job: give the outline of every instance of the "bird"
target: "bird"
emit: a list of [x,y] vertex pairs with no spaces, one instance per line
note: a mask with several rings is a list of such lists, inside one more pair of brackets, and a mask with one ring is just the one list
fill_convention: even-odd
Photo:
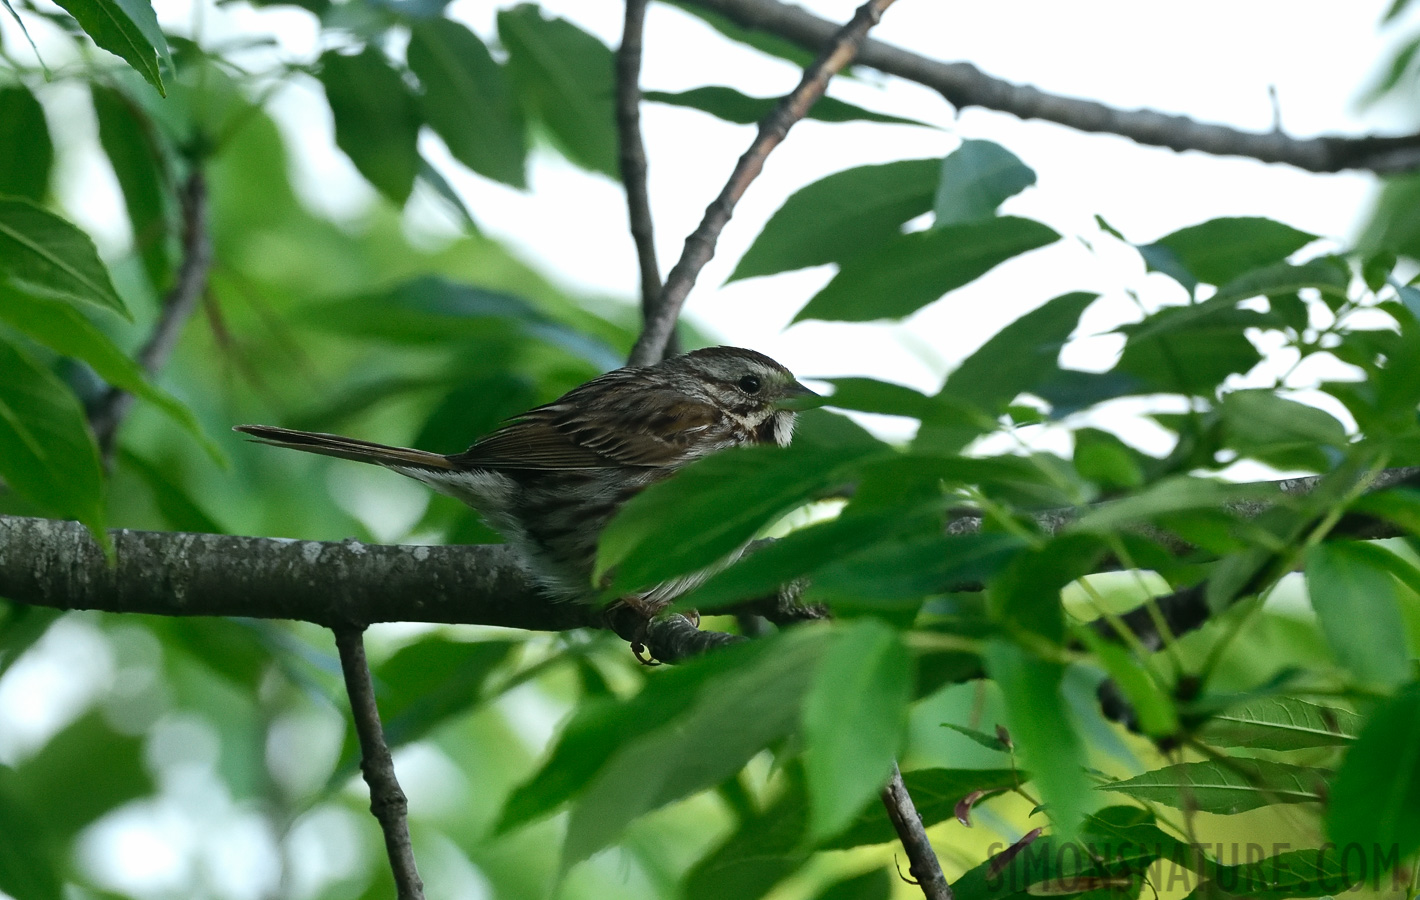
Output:
[[[553,401],[513,417],[462,452],[450,455],[385,445],[349,437],[262,425],[238,425],[233,429],[266,444],[378,465],[415,479],[474,508],[514,548],[543,590],[555,600],[598,603],[603,585],[592,583],[599,535],[621,507],[637,493],[698,459],[730,447],[757,445],[789,446],[797,417],[790,401],[817,396],[785,367],[761,352],[719,345],[671,357],[651,366],[625,366],[589,380]],[[649,619],[703,580],[708,571],[666,582],[620,600]]]

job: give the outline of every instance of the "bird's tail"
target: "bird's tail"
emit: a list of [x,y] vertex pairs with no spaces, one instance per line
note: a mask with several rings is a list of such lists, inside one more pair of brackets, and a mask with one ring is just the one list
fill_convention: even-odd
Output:
[[251,436],[261,443],[345,459],[386,466],[441,471],[455,468],[447,457],[427,451],[395,447],[332,434],[301,431],[262,425],[238,425],[234,430]]

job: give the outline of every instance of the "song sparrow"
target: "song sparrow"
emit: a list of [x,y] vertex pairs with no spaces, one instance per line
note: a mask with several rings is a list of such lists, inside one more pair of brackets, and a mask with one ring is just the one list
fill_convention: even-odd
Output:
[[[419,480],[472,506],[519,551],[540,583],[557,599],[590,600],[597,596],[591,580],[599,536],[606,523],[629,498],[690,462],[727,447],[773,443],[785,447],[790,441],[796,414],[780,405],[792,397],[814,394],[778,362],[753,350],[714,346],[672,358],[652,366],[622,368],[593,379],[552,402],[517,416],[461,453],[451,455],[387,446],[347,437],[257,425],[236,426],[236,430],[273,445],[380,465]],[[660,585],[630,601],[649,615],[697,583],[695,576]]]

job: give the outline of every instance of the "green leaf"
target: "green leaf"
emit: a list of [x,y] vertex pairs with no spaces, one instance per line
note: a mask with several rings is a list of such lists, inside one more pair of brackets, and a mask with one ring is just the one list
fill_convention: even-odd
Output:
[[893,878],[890,868],[879,868],[862,874],[837,881],[818,894],[815,900],[890,900],[893,888]]
[[1275,498],[1275,493],[1263,488],[1229,484],[1213,480],[1188,476],[1172,476],[1160,480],[1140,491],[1123,499],[1098,506],[1080,518],[1073,528],[1101,533],[1120,529],[1143,522],[1149,522],[1159,516],[1195,510],[1211,510],[1236,500]]
[[731,281],[842,261],[859,254],[870,253],[899,237],[904,223],[930,210],[941,161],[936,159],[918,159],[852,168],[826,177],[794,192],[769,220],[730,276]]
[[53,147],[42,107],[32,93],[22,85],[7,85],[0,88],[0,159],[7,161],[0,168],[0,194],[41,201],[47,191],[53,160]]
[[528,115],[545,126],[555,144],[574,164],[619,180],[618,149],[614,112],[613,56],[611,50],[593,36],[562,18],[545,19],[539,6],[525,3],[497,14],[499,37],[508,54],[506,71]]
[[1223,815],[1231,815],[1276,804],[1320,803],[1327,793],[1325,774],[1322,770],[1257,759],[1234,758],[1224,761],[1191,762],[1166,766],[1129,779],[1100,785],[1098,789],[1126,794],[1137,799],[1178,809],[1188,809]]
[[[755,124],[769,115],[780,101],[779,97],[751,97],[727,86],[704,86],[681,92],[647,91],[642,96],[647,101],[699,110],[726,121],[738,124]],[[819,99],[810,109],[805,118],[834,123],[861,121],[934,127],[924,122],[874,112],[826,95]]]
[[923,598],[980,583],[996,574],[1022,545],[1020,537],[1003,534],[945,535],[938,520],[917,528],[881,535],[879,539],[833,558],[813,570],[809,591],[812,598],[838,607],[869,608],[895,608],[918,603]]
[[119,91],[93,83],[90,88],[98,122],[100,142],[118,180],[132,228],[134,249],[141,257],[154,292],[160,294],[168,288],[174,266],[169,244],[175,231],[169,215],[168,189],[161,151],[152,124],[131,100]]
[[1374,710],[1353,747],[1347,753],[1332,785],[1327,818],[1327,834],[1339,845],[1396,848],[1398,858],[1410,857],[1420,845],[1420,683],[1410,683]]
[[1300,849],[1237,865],[1213,865],[1211,879],[1199,887],[1190,897],[1224,896],[1256,898],[1260,900],[1285,900],[1292,898],[1338,896],[1358,888],[1368,875],[1377,881],[1382,872],[1379,867],[1387,849],[1376,844],[1374,856],[1354,852],[1355,845],[1341,847],[1331,846],[1320,849]]
[[902,744],[912,687],[911,657],[894,630],[877,619],[863,618],[841,627],[819,664],[803,707],[804,765],[811,806],[810,831],[817,838],[835,835],[847,827],[885,784]]
[[20,794],[31,808],[45,811],[47,829],[61,840],[71,839],[100,816],[131,800],[152,793],[155,786],[145,764],[142,737],[115,731],[97,710],[89,712],[50,739],[37,754],[15,768]]
[[1061,643],[1064,633],[1064,614],[1059,593],[1065,586],[1094,571],[1106,548],[1095,536],[1067,531],[1037,547],[1026,547],[1016,554],[999,577],[993,579],[987,587],[989,607],[994,618],[1012,628],[1034,633],[1054,643]]
[[869,378],[823,379],[833,386],[833,392],[825,405],[841,409],[914,418],[927,423],[947,425],[968,424],[972,421],[969,412],[962,409],[952,398],[930,397],[906,386]]
[[1077,472],[1083,477],[1103,487],[1135,489],[1143,487],[1145,480],[1145,468],[1147,457],[1109,432],[1091,428],[1080,428],[1073,433],[1075,445],[1073,459]]
[[1067,710],[1061,689],[1065,669],[1063,665],[1031,656],[1017,644],[993,637],[987,644],[984,656],[988,673],[1001,689],[1005,702],[1006,719],[1012,739],[1040,792],[1058,834],[1069,837],[1078,833],[1086,808],[1089,784],[1084,773],[1085,753]]
[[705,681],[691,704],[646,734],[626,739],[586,787],[569,819],[563,859],[564,870],[613,842],[632,820],[665,804],[717,784],[741,768],[753,755],[789,734],[797,724],[801,702],[827,642],[827,629],[803,626],[771,640],[754,642],[757,653],[739,655],[740,666]]
[[361,53],[349,56],[330,51],[322,54],[320,77],[334,118],[336,143],[349,157],[364,177],[396,205],[403,205],[411,193],[421,162],[416,148],[421,119],[416,104],[400,76],[377,49],[367,46]]
[[454,157],[477,173],[518,188],[525,187],[526,131],[521,112],[501,70],[482,41],[464,25],[442,17],[418,23],[413,27],[407,61],[425,89],[420,101],[428,124],[442,137]]
[[126,308],[116,292],[92,242],[87,235],[68,222],[28,201],[14,198],[0,198],[0,281],[7,281],[16,288],[45,297],[90,303],[129,316]]
[[135,475],[150,492],[155,506],[169,528],[182,532],[212,534],[229,533],[228,529],[207,512],[192,496],[186,486],[180,483],[172,466],[164,466],[143,457],[125,447],[119,447],[117,455],[121,467]]
[[161,95],[167,96],[162,76],[164,69],[171,70],[172,62],[167,43],[149,0],[56,0],[57,4],[70,13],[98,46],[119,56],[142,75]]
[[62,301],[26,296],[0,285],[0,320],[8,324],[59,354],[83,361],[107,382],[153,404],[194,437],[214,461],[224,462],[225,456],[219,445],[206,435],[193,412],[173,396],[151,384],[137,364],[127,356],[80,312]]
[[1353,712],[1339,708],[1322,706],[1291,697],[1263,697],[1225,710],[1212,717],[1199,736],[1208,743],[1223,747],[1245,747],[1268,750],[1288,750],[1348,744],[1359,736],[1362,719]]
[[1008,402],[1044,381],[1057,370],[1060,351],[1076,328],[1082,314],[1099,295],[1091,293],[1075,292],[1056,297],[1007,325],[949,374],[938,396],[977,406],[992,414],[1000,413]]
[[61,900],[66,896],[60,874],[63,857],[47,826],[46,817],[23,798],[19,779],[10,768],[0,765],[0,822],[5,822],[6,840],[0,842],[0,890],[19,900]]
[[871,253],[865,253],[846,260],[833,280],[807,303],[793,320],[869,321],[886,318],[902,318],[975,279],[1009,259],[1057,240],[1059,235],[1049,227],[1028,219],[1003,217],[898,236]]
[[17,346],[0,339],[0,476],[8,486],[47,513],[60,518],[75,519],[87,526],[101,544],[108,547],[108,538],[103,529],[103,480],[99,454],[82,408],[66,385]]
[[[1155,253],[1162,251],[1200,282],[1222,285],[1254,269],[1284,260],[1290,255],[1315,240],[1316,236],[1269,219],[1257,217],[1235,217],[1216,219],[1175,231],[1152,244],[1139,248],[1147,260]],[[1151,260],[1150,270],[1166,271]]]
[[1222,285],[1207,303],[1232,303],[1257,296],[1274,297],[1291,294],[1304,289],[1314,289],[1331,296],[1345,297],[1350,278],[1345,262],[1334,257],[1327,257],[1297,265],[1278,263],[1248,271]]
[[1219,408],[1225,431],[1225,443],[1242,456],[1284,469],[1299,468],[1320,472],[1328,471],[1348,443],[1345,427],[1330,414],[1316,407],[1286,399],[1266,390],[1240,390],[1225,394]]
[[[457,641],[438,635],[431,635],[401,648],[372,670],[386,742],[393,749],[420,739],[454,717],[470,712],[485,696],[485,684],[492,673],[505,663],[522,641]],[[360,761],[360,749],[357,736],[348,729],[339,764],[329,780],[331,786],[342,784],[353,775]]]
[[989,750],[1004,753],[1009,752],[1010,748],[999,736],[990,734],[953,723],[943,722],[941,726],[952,730],[966,737],[975,743]]
[[976,221],[993,217],[1002,203],[1036,182],[1036,174],[1008,150],[993,142],[980,140],[964,140],[959,147],[943,160],[938,188],[933,205],[936,227]]
[[727,897],[752,899],[764,896],[776,885],[803,865],[814,854],[805,834],[808,816],[808,800],[797,768],[791,765],[786,769],[783,790],[762,810],[743,818],[734,832],[695,865],[684,879],[685,900],[723,900]]
[[[1013,787],[1026,779],[1025,775],[1009,769],[949,769],[936,768],[903,772],[903,779],[926,828],[955,816],[955,806],[969,794],[978,791],[989,793]],[[849,830],[823,844],[823,849],[844,849],[856,846],[885,843],[897,839],[897,833],[882,806],[867,808]]]
[[1364,683],[1375,685],[1399,685],[1410,678],[1410,666],[1404,621],[1401,612],[1402,590],[1379,557],[1393,555],[1383,547],[1362,542],[1347,541],[1317,544],[1307,551],[1305,565],[1308,592],[1322,629],[1339,662],[1348,668]]
[[693,463],[668,480],[649,487],[626,504],[601,533],[595,578],[616,569],[612,591],[623,592],[703,568],[720,560],[752,538],[757,531],[823,489],[842,480],[854,463],[886,450],[880,446],[829,449],[760,447],[739,448],[718,453]]
[[1134,657],[1126,648],[1103,640],[1089,628],[1078,628],[1078,633],[1096,655],[1110,677],[1129,703],[1137,717],[1139,728],[1143,733],[1152,737],[1167,737],[1179,733],[1180,725],[1173,699],[1159,686],[1142,662]]
[[1129,338],[1114,371],[1134,377],[1154,390],[1211,397],[1229,375],[1248,373],[1263,357],[1245,334],[1245,328],[1269,328],[1276,324],[1275,318],[1267,314],[1233,308],[1232,304],[1214,305],[1209,301],[1195,306],[1169,307],[1159,311],[1140,323],[1120,328]]

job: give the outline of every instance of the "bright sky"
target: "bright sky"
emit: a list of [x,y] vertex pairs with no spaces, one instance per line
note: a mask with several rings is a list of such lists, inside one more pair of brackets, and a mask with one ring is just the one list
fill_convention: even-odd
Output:
[[[955,113],[923,87],[869,76],[856,82],[835,81],[830,93],[876,110],[927,120],[942,128],[804,123],[797,127],[747,194],[688,305],[689,314],[725,341],[767,351],[803,376],[865,374],[935,390],[945,372],[1008,321],[1058,293],[1089,288],[1117,298],[1127,286],[1156,297],[1166,289],[1158,275],[1147,279],[1133,254],[1100,237],[1094,213],[1140,242],[1206,219],[1226,215],[1266,215],[1346,244],[1363,216],[1376,182],[1363,174],[1312,175],[1281,166],[1138,147],[1120,138],[1087,135],[979,110]],[[964,3],[903,0],[890,10],[875,36],[943,60],[970,60],[992,75],[1127,108],[1145,106],[1254,130],[1272,127],[1271,88],[1275,86],[1283,129],[1295,135],[1361,132],[1387,123],[1359,119],[1352,100],[1382,57],[1386,41],[1375,29],[1388,0],[1197,0],[1189,5],[1106,0]],[[1039,184],[1008,203],[1007,211],[1041,219],[1067,236],[1057,245],[1015,260],[900,324],[842,325],[815,323],[784,327],[833,272],[827,268],[719,286],[769,216],[792,191],[831,172],[859,164],[946,154],[963,138],[995,139],[1037,170]],[[424,148],[463,194],[480,225],[569,287],[632,298],[638,281],[620,187],[540,151],[533,159],[530,191],[517,192],[467,173],[449,160],[438,139],[427,135]],[[275,873],[273,835],[221,793],[207,769],[170,767],[163,799],[93,833],[85,857],[119,887],[160,892],[187,879],[187,865],[207,865],[234,900],[263,895]],[[754,132],[692,111],[649,105],[644,115],[660,256],[666,270]],[[100,635],[84,622],[68,621],[9,674],[0,693],[0,760],[21,758],[91,702],[116,676]],[[656,4],[648,20],[644,87],[668,91],[724,83],[759,96],[786,92],[797,81],[797,71],[723,40],[696,19]],[[331,140],[330,120],[312,81],[276,95],[275,110],[299,150],[294,162],[306,202],[339,217],[354,217],[376,198]],[[123,247],[122,208],[111,176],[97,159],[70,158],[59,182],[65,207],[110,250]],[[211,39],[250,28],[277,35],[286,53],[313,56],[316,28],[307,13],[231,5],[207,13],[202,30]],[[547,0],[542,4],[615,44],[620,31],[620,3]],[[189,845],[192,785],[204,785],[206,813],[224,822],[212,847]],[[486,36],[493,34],[493,7],[484,0],[456,0],[450,11]],[[156,0],[161,21],[189,33],[191,0]],[[413,205],[410,229],[435,240],[444,228],[427,202]],[[1072,362],[1093,369],[1109,364],[1110,344],[1091,341]],[[809,7],[841,22],[852,14],[852,0],[815,0]],[[1124,313],[1124,304],[1102,306],[1086,328],[1104,329]],[[350,864],[302,851],[287,856],[341,872]],[[190,727],[168,722],[172,746],[193,744]],[[295,884],[334,876],[315,870],[291,874]],[[311,822],[311,828],[331,834],[349,823]],[[63,120],[67,129],[93,130],[81,117]],[[10,21],[0,21],[11,49],[18,47]],[[234,852],[247,875],[226,871]]]

